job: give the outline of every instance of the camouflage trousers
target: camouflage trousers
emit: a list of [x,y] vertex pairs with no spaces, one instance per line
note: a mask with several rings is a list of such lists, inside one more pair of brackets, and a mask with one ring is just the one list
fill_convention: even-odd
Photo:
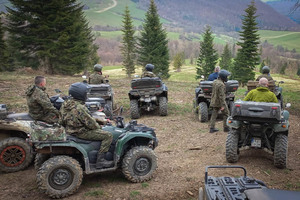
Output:
[[49,124],[51,124],[58,123],[59,119],[59,117],[54,113],[49,113],[45,115],[38,119],[36,120],[41,121],[43,121]]
[[101,144],[101,146],[98,153],[100,154],[108,151],[112,142],[113,137],[111,133],[107,131],[105,131],[101,129],[97,129],[93,130],[87,131],[83,133],[80,133],[76,134],[76,137],[83,139],[89,140],[102,141]]
[[[213,109],[210,121],[210,128],[215,128],[216,119],[218,115],[218,111],[220,110],[220,107],[215,107],[211,108]],[[222,111],[221,110],[223,117],[223,126],[224,128],[227,127],[226,122],[229,115],[229,111],[227,106],[226,105]]]

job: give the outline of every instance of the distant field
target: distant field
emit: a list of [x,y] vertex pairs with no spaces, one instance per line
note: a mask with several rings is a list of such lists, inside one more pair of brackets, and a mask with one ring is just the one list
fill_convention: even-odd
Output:
[[[145,17],[145,15],[146,11],[137,8],[135,3],[130,0],[126,0],[118,1],[116,6],[108,10],[101,12],[104,9],[109,7],[113,5],[113,0],[104,0],[99,3],[98,4],[96,0],[82,0],[82,3],[86,5],[92,9],[88,9],[84,11],[89,22],[90,22],[90,26],[94,27],[95,25],[108,26],[117,27],[121,27],[122,23],[123,15],[126,5],[127,5],[130,11],[130,13],[133,18],[133,22],[134,26],[138,26],[142,24],[142,22]],[[162,23],[168,23],[168,21],[164,19],[160,19]]]
[[300,52],[300,32],[279,31],[260,30],[259,32],[261,40],[263,43],[266,39],[268,42],[269,43],[275,45],[275,46],[280,45],[289,50],[295,49],[299,54]]

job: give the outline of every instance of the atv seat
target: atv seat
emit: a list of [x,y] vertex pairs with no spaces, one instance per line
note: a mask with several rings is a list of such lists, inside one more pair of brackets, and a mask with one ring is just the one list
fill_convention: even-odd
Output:
[[[247,86],[248,91],[251,91],[252,89],[256,89],[257,85],[258,85],[259,81],[248,81]],[[275,81],[269,81],[268,83],[268,87],[270,91],[274,92],[275,90]]]

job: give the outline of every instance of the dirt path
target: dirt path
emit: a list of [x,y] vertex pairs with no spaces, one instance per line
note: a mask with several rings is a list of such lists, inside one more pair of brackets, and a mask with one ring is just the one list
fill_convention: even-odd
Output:
[[98,11],[95,12],[100,13],[101,13],[113,8],[116,6],[117,6],[117,0],[112,0],[113,4],[110,6],[106,8],[102,9]]
[[[77,200],[85,199],[90,200],[94,199],[117,200],[151,200],[149,199],[166,200],[172,199],[179,200],[196,200],[199,187],[203,187],[205,165],[229,165],[225,159],[225,143],[227,134],[221,131],[213,134],[208,134],[208,123],[199,123],[192,111],[191,101],[194,95],[195,83],[171,82],[166,82],[169,89],[169,115],[165,117],[161,117],[156,113],[145,113],[137,122],[154,128],[159,140],[159,145],[155,151],[158,157],[158,168],[154,178],[146,183],[140,183],[134,184],[126,180],[120,171],[109,173],[84,176],[83,183],[77,192],[73,195],[64,199]],[[294,116],[290,116],[290,123],[291,125],[289,139],[288,165],[287,169],[278,169],[273,166],[273,156],[261,150],[245,150],[241,152],[240,158],[237,164],[245,167],[248,171],[248,175],[264,181],[271,188],[294,190],[300,190],[300,137],[299,133],[300,127],[300,117]],[[32,165],[29,169],[19,172],[7,174],[0,172],[0,199],[13,199],[17,200],[26,199],[36,200],[49,199],[47,196],[39,192],[35,180],[36,172]],[[115,98],[118,104],[124,105],[127,122],[129,114],[128,109],[129,105],[128,94],[130,82],[127,78],[126,79],[110,80],[115,92]],[[75,78],[55,77],[50,77],[48,81],[54,84],[47,90],[50,91],[59,86],[66,89],[69,84],[75,82]],[[11,94],[25,90],[29,80],[24,83],[11,83]],[[235,171],[213,171],[213,175],[226,175],[235,176],[243,174],[239,171]],[[221,129],[223,123],[219,120],[216,126]],[[60,82],[65,83],[61,86]]]
[[267,39],[271,39],[284,37],[290,35],[295,34],[299,34],[297,33],[287,33],[285,34],[276,36],[264,37],[262,38]]

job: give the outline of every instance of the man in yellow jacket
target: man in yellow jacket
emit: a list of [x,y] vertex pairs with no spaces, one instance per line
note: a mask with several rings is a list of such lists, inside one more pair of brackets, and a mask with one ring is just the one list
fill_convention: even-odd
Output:
[[260,78],[259,83],[259,85],[257,85],[256,89],[252,90],[248,93],[244,99],[244,101],[248,101],[263,102],[271,102],[278,103],[278,100],[275,94],[268,89],[268,79],[266,78]]

